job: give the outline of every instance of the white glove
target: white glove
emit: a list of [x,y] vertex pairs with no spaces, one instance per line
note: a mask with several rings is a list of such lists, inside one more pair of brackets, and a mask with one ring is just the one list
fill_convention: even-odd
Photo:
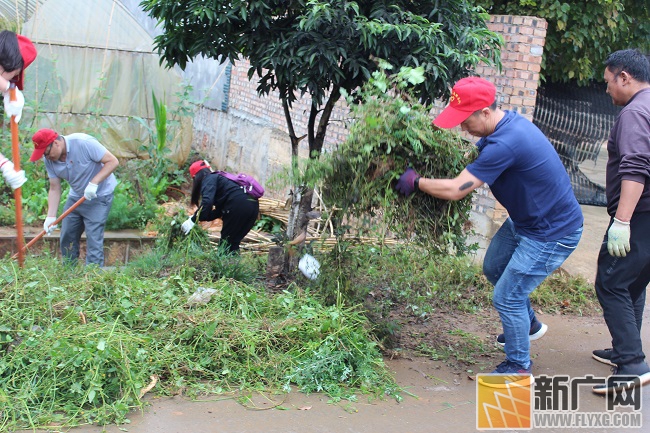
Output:
[[55,220],[56,222],[56,217],[46,217],[43,228],[47,235],[50,235],[58,226],[56,225],[50,226]]
[[4,95],[4,110],[7,116],[8,117],[15,116],[15,122],[17,123],[20,121],[25,101],[23,94],[17,87],[15,90],[16,101],[10,101],[10,91],[7,91]]
[[181,228],[182,232],[186,235],[189,234],[189,233],[194,226],[195,225],[190,216],[186,221],[182,223]]
[[21,187],[27,180],[25,174],[24,169],[17,172],[14,169],[14,165],[10,160],[5,159],[2,161],[0,161],[0,169],[7,183],[14,189]]
[[97,193],[98,185],[91,182],[90,182],[86,188],[85,187],[84,196],[89,201],[97,197]]
[[624,222],[615,218],[607,233],[607,246],[609,254],[616,257],[625,257],[630,250],[630,222]]

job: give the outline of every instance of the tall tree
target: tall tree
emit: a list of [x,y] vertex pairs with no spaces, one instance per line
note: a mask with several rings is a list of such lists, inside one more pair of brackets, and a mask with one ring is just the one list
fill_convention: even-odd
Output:
[[609,53],[619,49],[634,47],[646,51],[650,50],[650,8],[647,1],[631,0],[514,0],[479,0],[475,3],[484,6],[491,14],[504,14],[538,16],[547,20],[548,27],[542,65],[542,75],[544,79],[553,82],[565,82],[573,80],[584,85],[594,78],[600,80],[604,71],[603,63]]
[[[416,94],[425,102],[448,95],[451,84],[468,74],[478,63],[499,64],[501,38],[487,29],[485,11],[468,0],[402,1],[367,0],[363,1],[278,0],[270,1],[215,0],[211,1],[145,0],[140,4],[149,15],[160,21],[164,33],[154,40],[164,63],[184,68],[187,62],[199,55],[233,63],[243,57],[250,61],[249,79],[259,76],[257,91],[261,96],[277,90],[284,110],[292,149],[292,163],[297,166],[300,137],[292,121],[292,104],[298,97],[311,99],[306,135],[311,158],[317,158],[321,152],[332,110],[344,91],[351,94],[370,78],[373,71],[377,70],[376,58],[384,59],[395,66],[424,67],[426,80],[416,88]],[[295,187],[287,234],[291,240],[306,227],[312,191],[306,188]]]

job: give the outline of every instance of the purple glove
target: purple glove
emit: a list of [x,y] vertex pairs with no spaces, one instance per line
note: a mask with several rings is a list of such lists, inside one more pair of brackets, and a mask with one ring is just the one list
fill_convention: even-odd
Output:
[[416,190],[415,181],[420,178],[420,175],[413,169],[409,167],[400,177],[397,183],[396,188],[397,191],[406,196],[408,196]]

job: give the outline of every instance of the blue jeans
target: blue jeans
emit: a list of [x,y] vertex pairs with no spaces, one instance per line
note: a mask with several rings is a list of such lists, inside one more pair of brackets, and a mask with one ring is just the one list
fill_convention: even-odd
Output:
[[[108,195],[100,196],[90,201],[86,200],[72,212],[62,221],[60,239],[61,254],[66,262],[76,264],[80,254],[80,240],[83,232],[86,231],[86,264],[95,264],[104,267],[104,229],[113,199],[113,194]],[[69,196],[64,206],[64,212],[78,200]]]
[[558,268],[577,247],[582,233],[582,227],[569,235],[555,241],[535,241],[516,232],[513,222],[508,218],[492,239],[484,259],[483,270],[488,280],[494,285],[493,304],[500,316],[506,341],[505,350],[507,359],[525,368],[530,366],[530,350],[529,333],[531,322],[536,318],[530,304],[529,295],[549,275]]

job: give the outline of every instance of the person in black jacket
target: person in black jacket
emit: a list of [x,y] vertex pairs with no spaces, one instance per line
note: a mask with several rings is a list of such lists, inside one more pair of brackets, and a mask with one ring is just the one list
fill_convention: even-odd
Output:
[[190,167],[190,174],[193,178],[191,203],[198,208],[196,212],[182,224],[181,228],[184,234],[188,234],[194,226],[197,220],[202,221],[211,221],[218,218],[222,218],[221,242],[226,244],[227,251],[235,253],[239,252],[240,243],[256,222],[259,212],[259,205],[258,200],[247,194],[240,185],[217,173],[213,173],[209,164],[205,161],[196,161]]
[[610,216],[610,222],[598,255],[595,289],[612,341],[612,348],[592,351],[592,355],[596,360],[614,366],[614,371],[605,384],[594,386],[592,390],[597,394],[618,394],[619,390],[650,384],[650,370],[642,346],[643,340],[641,334],[647,288],[650,281],[650,63],[643,53],[635,49],[624,49],[610,54],[605,62],[604,80],[607,86],[605,91],[611,98],[614,105],[623,107],[617,116],[607,142],[608,160],[606,167],[606,183],[607,211]]

